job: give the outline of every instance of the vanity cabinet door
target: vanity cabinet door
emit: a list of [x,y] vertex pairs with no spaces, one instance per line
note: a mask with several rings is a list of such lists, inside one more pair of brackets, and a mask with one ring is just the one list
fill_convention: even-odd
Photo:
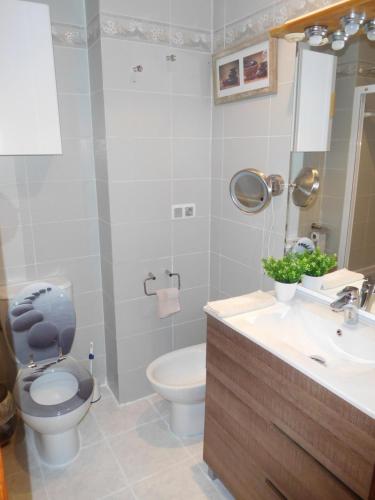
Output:
[[[207,368],[207,412],[217,411],[217,405],[223,406],[218,423],[229,425],[230,420],[236,420],[235,415],[243,415],[247,410],[249,425],[243,429],[255,438],[256,446],[246,445],[258,455],[262,447],[269,451],[271,458],[280,455],[279,466],[271,459],[268,465],[265,457],[257,456],[256,462],[262,469],[264,474],[272,469],[274,475],[270,478],[287,498],[331,498],[314,492],[313,485],[324,485],[325,490],[338,488],[340,495],[336,498],[375,498],[371,492],[375,455],[375,428],[374,421],[313,381],[255,344],[218,321],[208,318]],[[211,380],[218,384],[236,398],[229,403],[219,403],[219,396],[212,402],[215,386]],[[300,493],[296,494],[292,488],[302,481],[315,496]],[[281,470],[289,461],[289,465],[285,473],[289,478],[286,484],[280,484]],[[241,401],[242,409],[233,410],[234,401]],[[226,418],[222,417],[225,405],[228,409]],[[233,432],[242,425],[237,420]],[[318,478],[310,484],[310,477]],[[237,441],[244,442],[243,436]]]

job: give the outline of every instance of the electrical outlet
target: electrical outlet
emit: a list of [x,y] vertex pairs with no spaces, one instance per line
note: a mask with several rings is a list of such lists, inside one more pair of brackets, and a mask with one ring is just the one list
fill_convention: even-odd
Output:
[[172,205],[171,215],[172,213],[172,219],[182,219],[195,217],[195,210],[196,212],[195,204],[191,203],[187,204],[175,205]]

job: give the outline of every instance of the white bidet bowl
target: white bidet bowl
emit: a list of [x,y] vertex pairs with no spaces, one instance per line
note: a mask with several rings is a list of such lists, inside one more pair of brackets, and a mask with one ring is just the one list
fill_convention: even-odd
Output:
[[164,355],[153,361],[147,368],[147,377],[156,392],[171,403],[171,425],[172,431],[181,436],[189,436],[203,433],[204,427],[204,404],[206,384],[206,343],[180,349]]

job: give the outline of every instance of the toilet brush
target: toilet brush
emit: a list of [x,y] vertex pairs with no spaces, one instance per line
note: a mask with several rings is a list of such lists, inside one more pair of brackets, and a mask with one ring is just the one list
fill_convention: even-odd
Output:
[[95,357],[94,352],[94,346],[93,342],[90,342],[89,361],[89,367],[90,373],[92,376],[94,385],[93,388],[93,394],[92,403],[94,403],[98,401],[101,397],[100,388],[96,378],[93,374],[93,361]]

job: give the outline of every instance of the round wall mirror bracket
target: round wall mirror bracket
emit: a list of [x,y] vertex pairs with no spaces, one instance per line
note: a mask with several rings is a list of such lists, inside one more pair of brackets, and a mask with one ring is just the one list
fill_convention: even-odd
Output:
[[256,169],[249,169],[238,171],[232,178],[230,182],[230,195],[234,204],[242,211],[251,214],[258,213],[265,209],[270,204],[272,197],[282,194],[284,187],[284,183],[283,178],[279,175],[273,174],[268,176]]

